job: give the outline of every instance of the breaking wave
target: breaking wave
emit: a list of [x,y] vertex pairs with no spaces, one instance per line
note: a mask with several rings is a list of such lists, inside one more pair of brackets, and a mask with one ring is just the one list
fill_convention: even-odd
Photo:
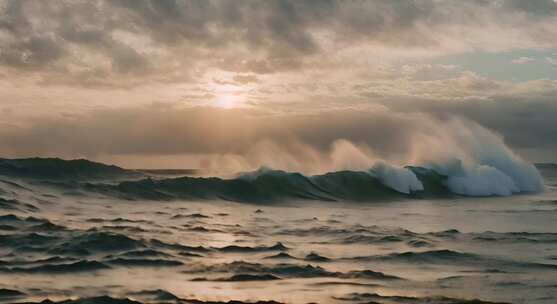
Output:
[[[258,202],[287,200],[358,201],[370,201],[409,198],[425,198],[448,197],[456,195],[475,196],[510,195],[514,193],[524,193],[541,191],[543,187],[542,179],[534,167],[523,163],[516,166],[495,168],[484,165],[470,169],[464,168],[459,161],[444,167],[434,166],[430,168],[413,166],[399,167],[380,162],[367,171],[339,171],[307,176],[300,173],[277,170],[263,167],[255,171],[240,174],[234,178],[206,177],[185,177],[156,179],[151,177],[121,181],[96,183],[89,180],[81,182],[72,181],[52,183],[46,185],[100,194],[127,199],[170,200],[176,199],[225,200],[244,202]],[[509,175],[502,173],[505,169]]]
[[[542,187],[530,188],[519,188],[507,178],[502,179],[510,184],[501,184],[490,175],[481,175],[475,179],[473,175],[444,175],[436,170],[422,167],[410,167],[400,168],[383,165],[366,171],[344,171],[332,172],[320,175],[306,176],[302,174],[262,168],[256,171],[243,174],[236,178],[226,179],[215,177],[184,177],[158,180],[149,178],[136,181],[127,181],[116,184],[86,184],[85,188],[89,190],[128,199],[147,199],[160,200],[183,199],[218,199],[235,201],[254,202],[299,199],[331,201],[347,200],[352,201],[381,200],[403,198],[424,198],[447,197],[456,195],[473,196],[509,195],[513,193],[532,192],[541,191]],[[506,186],[510,186],[514,191],[508,192]],[[532,178],[540,178],[536,174]]]
[[[375,159],[367,147],[359,147],[343,139],[333,143],[329,157],[331,166],[320,168],[322,173],[311,175],[301,168],[301,173],[262,166],[258,169],[238,174],[232,177],[198,177],[186,176],[169,178],[143,171],[129,170],[81,159],[68,161],[54,158],[0,159],[0,176],[22,179],[40,179],[44,185],[81,191],[99,192],[106,195],[130,199],[168,200],[177,199],[217,199],[247,202],[257,202],[294,199],[337,201],[341,200],[364,201],[404,198],[428,198],[454,196],[507,196],[518,193],[531,193],[544,191],[544,182],[536,167],[524,160],[508,148],[500,137],[479,125],[462,119],[452,118],[425,126],[412,137],[407,162],[415,166],[399,166],[380,159]],[[1,200],[0,207],[4,209],[28,209],[33,206],[23,206],[12,200]]]
[[321,175],[306,176],[302,174],[262,168],[256,171],[243,174],[236,178],[228,179],[213,177],[184,177],[158,180],[150,178],[134,181],[127,181],[116,184],[95,184],[89,183],[83,186],[87,190],[128,199],[149,199],[160,200],[183,199],[218,199],[234,201],[253,202],[273,201],[290,199],[305,200],[337,201],[344,200],[357,201],[391,199],[410,197],[437,197],[451,195],[444,183],[447,179],[432,170],[423,168],[402,168],[398,169],[382,167],[378,169],[371,169],[367,171],[344,171],[332,172]]

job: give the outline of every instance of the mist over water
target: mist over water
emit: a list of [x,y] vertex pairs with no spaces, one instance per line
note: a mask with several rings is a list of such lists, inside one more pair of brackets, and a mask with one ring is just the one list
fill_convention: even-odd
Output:
[[307,175],[346,170],[368,172],[379,179],[383,185],[402,193],[409,193],[424,190],[422,183],[413,171],[403,166],[418,166],[430,169],[447,177],[446,185],[452,193],[470,196],[507,196],[516,193],[527,192],[531,193],[544,191],[543,179],[535,167],[513,152],[498,135],[474,122],[455,117],[440,119],[425,115],[416,115],[407,133],[410,140],[404,151],[392,156],[386,155],[382,158],[370,145],[354,143],[345,139],[337,139],[331,144],[328,152],[322,152],[307,145],[300,143],[284,148],[270,141],[259,142],[244,155],[216,155],[208,162],[219,166],[220,170],[210,169],[204,174],[210,175],[233,176],[235,172],[256,170],[260,167],[291,172],[300,172]]

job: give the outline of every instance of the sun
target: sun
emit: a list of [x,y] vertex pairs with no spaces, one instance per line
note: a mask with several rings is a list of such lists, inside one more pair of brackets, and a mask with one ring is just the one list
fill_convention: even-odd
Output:
[[241,96],[240,96],[233,94],[221,94],[217,96],[215,100],[215,106],[223,108],[231,108],[238,107],[241,103]]

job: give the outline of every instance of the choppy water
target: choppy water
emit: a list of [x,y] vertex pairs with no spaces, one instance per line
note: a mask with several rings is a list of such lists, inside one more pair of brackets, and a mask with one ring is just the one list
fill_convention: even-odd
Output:
[[0,177],[0,303],[53,301],[67,303],[189,303],[241,301],[246,302],[269,301],[290,303],[557,303],[557,183],[549,180],[546,193],[494,198],[398,199],[378,202],[321,202],[306,200],[290,200],[268,204],[238,203],[219,200],[171,200],[123,199],[58,183],[5,177]]

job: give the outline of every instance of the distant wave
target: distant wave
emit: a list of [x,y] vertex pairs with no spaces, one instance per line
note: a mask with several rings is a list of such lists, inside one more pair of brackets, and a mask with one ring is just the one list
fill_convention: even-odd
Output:
[[96,179],[133,177],[137,177],[143,174],[132,170],[128,170],[112,165],[108,165],[83,159],[65,160],[58,158],[36,158],[6,159],[0,158],[0,175],[23,178],[45,179],[50,180],[69,179]]
[[[507,195],[506,192],[467,192],[467,184],[455,189],[454,183],[458,181],[455,177],[441,174],[437,170],[420,167],[408,167],[400,168],[384,165],[365,171],[344,171],[332,172],[320,175],[306,176],[300,173],[262,168],[253,172],[244,173],[235,178],[229,179],[214,177],[185,177],[165,179],[154,179],[150,178],[134,181],[126,181],[116,184],[87,184],[85,189],[128,199],[151,199],[155,200],[192,199],[208,200],[215,199],[246,202],[258,202],[288,200],[354,201],[371,201],[410,198],[435,198],[450,197],[455,195],[474,196]],[[516,193],[541,191],[541,188],[520,188]]]
[[399,185],[395,182],[407,182],[404,178],[400,181],[396,175],[390,175],[386,178],[381,173],[372,169],[366,172],[352,171],[344,171],[332,172],[321,175],[307,176],[302,174],[262,168],[256,171],[242,174],[236,178],[226,179],[215,177],[186,177],[163,179],[155,179],[149,178],[133,181],[126,181],[115,184],[99,184],[89,183],[83,186],[87,190],[128,199],[150,199],[155,200],[194,199],[207,200],[216,199],[246,202],[258,202],[288,200],[355,201],[378,200],[386,200],[409,197],[438,197],[452,195],[444,184],[446,178],[432,170],[421,168],[403,168],[405,174],[411,174],[424,187],[418,188]]
[[0,175],[44,180],[47,186],[72,188],[128,199],[169,200],[177,199],[194,200],[211,200],[215,199],[244,202],[267,202],[285,200],[358,201],[372,201],[411,198],[438,198],[458,195],[465,196],[486,196],[536,192],[543,190],[543,181],[535,167],[524,162],[500,162],[494,161],[492,166],[481,165],[473,169],[464,169],[458,160],[443,166],[433,165],[428,168],[414,166],[400,167],[381,162],[364,171],[340,171],[308,176],[295,172],[289,172],[263,167],[255,171],[242,173],[234,178],[202,177],[153,178],[140,172],[83,160],[33,159],[12,160],[0,159]]
[[[146,290],[131,294],[135,298],[139,296],[147,298],[148,302],[141,302],[125,298],[115,298],[108,296],[99,296],[58,301],[45,300],[39,303],[66,304],[108,303],[119,304],[132,304],[155,303],[148,300],[156,299],[154,300],[176,303],[216,304],[228,304],[232,303],[239,304],[283,304],[273,300],[249,301],[232,300],[230,301],[206,301],[195,299],[186,299],[180,298],[170,292],[163,290]],[[339,299],[349,303],[358,303],[362,302],[369,303],[378,303],[373,300],[386,300],[390,303],[432,303],[455,304],[508,304],[508,303],[484,301],[476,299],[464,299],[445,297],[418,297],[400,296],[396,295],[392,296],[381,295],[376,293],[353,293],[348,296]],[[37,302],[28,302],[28,304],[40,304]],[[14,289],[13,292],[19,292]]]

